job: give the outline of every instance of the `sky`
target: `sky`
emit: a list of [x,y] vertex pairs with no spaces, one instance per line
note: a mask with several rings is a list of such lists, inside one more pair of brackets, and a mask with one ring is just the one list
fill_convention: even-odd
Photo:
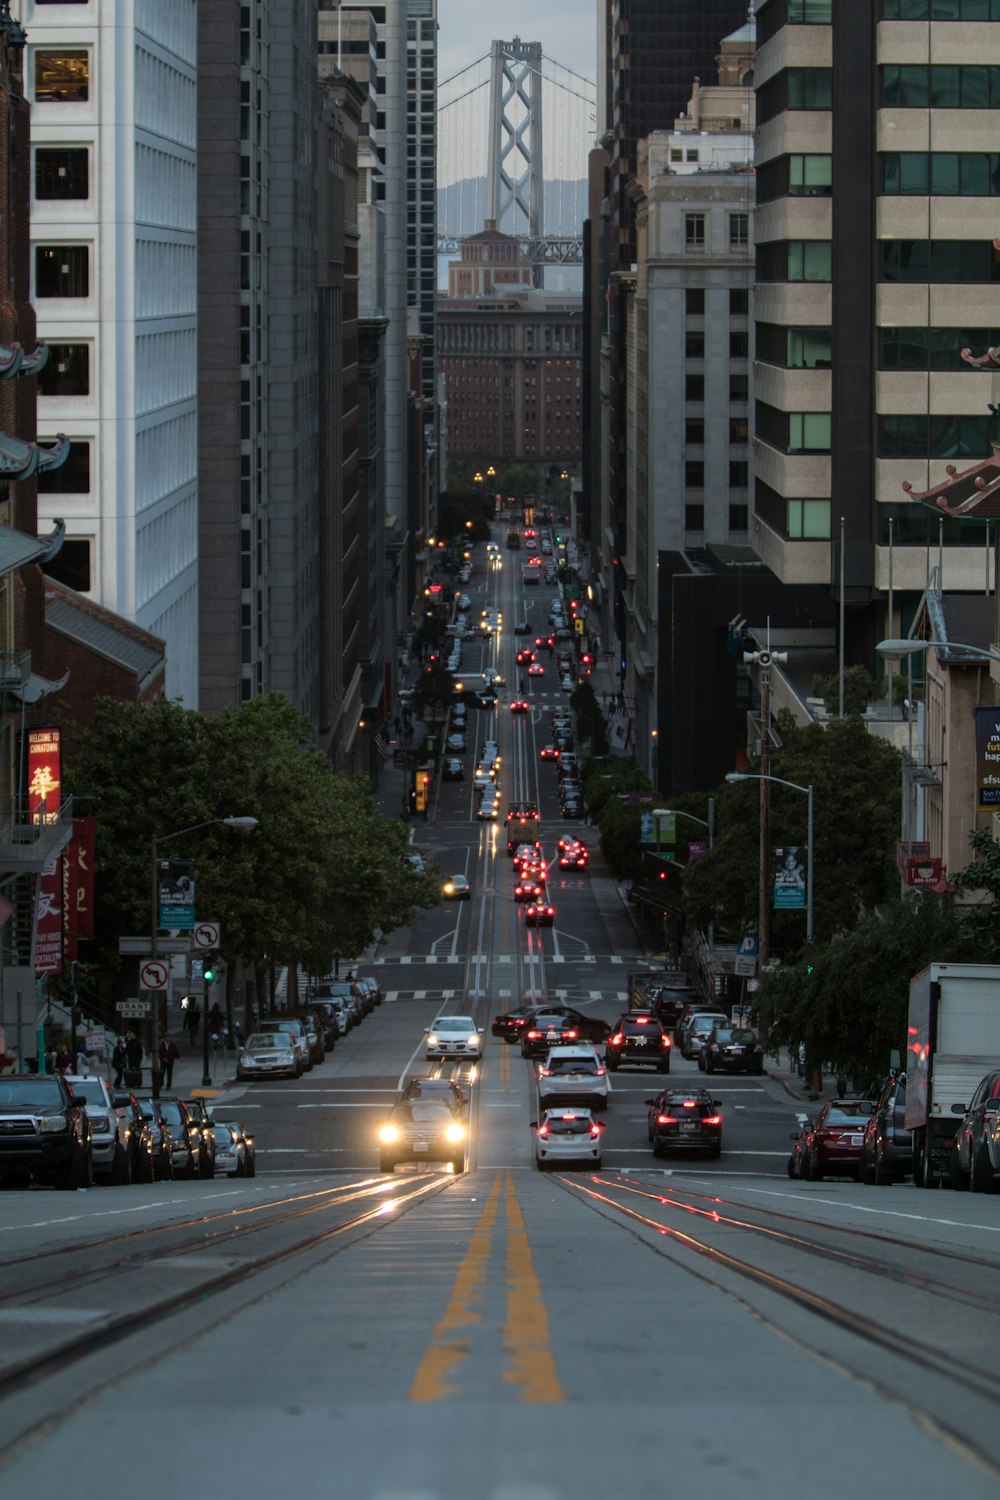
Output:
[[544,54],[592,80],[596,78],[596,21],[598,0],[501,0],[496,6],[483,0],[438,0],[439,44],[438,77],[442,81],[488,52],[494,39],[509,41],[516,35],[526,42],[541,41]]

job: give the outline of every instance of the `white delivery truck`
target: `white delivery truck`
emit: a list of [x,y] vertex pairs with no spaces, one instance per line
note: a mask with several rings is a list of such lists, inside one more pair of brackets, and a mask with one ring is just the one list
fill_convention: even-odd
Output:
[[984,1073],[1000,1066],[1000,964],[933,963],[910,981],[906,1068],[907,1080],[905,1127],[913,1132],[914,1180],[918,1186],[935,1187],[950,1181],[949,1162],[955,1132]]

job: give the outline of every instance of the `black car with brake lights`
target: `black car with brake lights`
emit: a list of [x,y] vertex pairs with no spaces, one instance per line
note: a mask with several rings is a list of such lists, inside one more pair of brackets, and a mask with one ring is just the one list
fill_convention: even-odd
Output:
[[[538,1004],[509,1012],[506,1031],[500,1033],[511,1043],[521,1042],[527,1033],[536,1030],[547,1030],[553,1021],[565,1023],[566,1033],[561,1040],[555,1037],[546,1040],[546,1045],[560,1045],[577,1041],[597,1046],[605,1043],[612,1029],[608,1022],[601,1018],[584,1014],[575,1008],[551,1003],[547,1006]],[[538,1037],[531,1039],[538,1044],[533,1055],[538,1055],[544,1050]]]
[[632,1013],[621,1016],[606,1043],[607,1066],[611,1072],[623,1066],[638,1065],[652,1066],[665,1073],[670,1072],[671,1038],[662,1023],[653,1015]]
[[534,1007],[523,1006],[498,1014],[493,1020],[491,1026],[492,1035],[501,1039],[512,1045],[516,1044],[528,1017],[534,1014]]
[[525,926],[554,926],[555,907],[542,898],[531,902],[525,909]]
[[764,1057],[762,1044],[754,1031],[750,1028],[717,1026],[711,1030],[703,1043],[698,1055],[698,1065],[700,1070],[711,1073],[717,1070],[744,1072],[759,1075],[764,1073]]
[[666,1089],[645,1101],[648,1109],[648,1135],[655,1157],[669,1152],[694,1150],[706,1152],[710,1158],[716,1159],[721,1155],[722,1132],[722,1117],[719,1112],[720,1102],[703,1089],[688,1090]]
[[543,1056],[553,1047],[572,1044],[582,1040],[572,1018],[558,1014],[538,1013],[527,1022],[521,1034],[521,1055],[527,1058]]

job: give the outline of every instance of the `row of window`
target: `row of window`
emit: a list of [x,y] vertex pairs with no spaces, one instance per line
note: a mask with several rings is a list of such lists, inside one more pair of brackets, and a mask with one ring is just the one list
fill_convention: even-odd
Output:
[[[747,402],[749,394],[749,378],[747,374],[729,373],[729,399],[731,403]],[[685,377],[685,401],[690,402],[703,402],[705,398],[705,375],[689,373]]]
[[916,152],[885,153],[882,157],[882,185],[884,193],[903,195],[944,195],[987,196],[1000,195],[1000,153]]
[[[879,279],[884,282],[967,284],[994,284],[1000,282],[1000,253],[991,242],[975,240],[894,240],[880,241],[877,248]],[[830,282],[832,273],[832,247],[829,241],[775,241],[757,246],[756,277],[760,283],[809,281]]]
[[[979,354],[1000,344],[1000,329],[965,328],[887,327],[879,329],[878,368],[882,370],[953,371],[960,369],[962,350],[970,349]],[[830,368],[832,361],[832,330],[828,327],[789,327],[761,323],[756,327],[756,355],[761,362],[788,369],[811,369]]]
[[973,21],[1000,20],[1000,0],[882,0],[881,15],[884,20],[902,20]]
[[[690,359],[704,358],[706,351],[706,338],[703,330],[688,330],[685,334],[685,356]],[[731,330],[729,336],[729,354],[731,358],[746,359],[749,355],[749,332],[744,330]]]
[[[705,485],[705,463],[700,460],[686,460],[685,465],[685,488],[689,490],[703,489]],[[729,461],[729,489],[746,489],[749,482],[749,466],[747,461],[741,460]]]
[[[705,528],[705,506],[701,503],[687,503],[684,508],[684,527],[686,532],[703,532]],[[747,532],[749,528],[749,506],[745,504],[730,504],[728,508],[728,522],[730,532]]]
[[[685,245],[688,250],[697,250],[704,249],[706,241],[705,236],[706,216],[702,213],[690,213],[685,215]],[[744,212],[729,213],[729,243],[731,248],[748,246],[749,242],[749,214]]]
[[[747,416],[729,417],[729,443],[736,446],[748,444],[749,439],[749,421]],[[705,421],[701,418],[686,418],[685,423],[685,446],[705,445]]]
[[927,64],[892,64],[881,67],[881,104],[886,107],[947,108],[979,109],[1000,107],[1000,67],[988,65]]
[[[750,307],[750,290],[746,287],[741,288],[731,287],[728,292],[729,312],[730,316],[748,316]],[[689,287],[685,288],[685,311],[688,316],[699,316],[704,314],[706,310],[705,287]]]
[[[992,418],[988,415],[945,414],[941,415],[916,414],[912,415],[882,415],[877,420],[877,453],[880,458],[942,459],[947,458],[980,458],[990,450]],[[830,412],[785,412],[758,401],[756,411],[756,431],[759,439],[786,454],[825,454],[831,452],[832,418]]]

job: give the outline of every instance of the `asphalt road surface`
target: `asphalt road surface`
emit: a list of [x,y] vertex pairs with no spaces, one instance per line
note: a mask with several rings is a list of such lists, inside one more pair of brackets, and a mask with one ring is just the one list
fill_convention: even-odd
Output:
[[[443,870],[471,878],[472,900],[443,905],[389,940],[366,970],[379,976],[386,1002],[309,1075],[228,1090],[216,1110],[252,1124],[259,1146],[257,1178],[94,1190],[6,1192],[0,1201],[0,1496],[133,1494],[163,1500],[197,1491],[252,1500],[279,1493],[350,1500],[595,1500],[607,1496],[818,1497],[995,1498],[1000,1480],[1000,1384],[996,1356],[1000,1294],[1000,1203],[988,1196],[789,1181],[784,1168],[799,1106],[772,1077],[713,1076],[725,1124],[720,1161],[652,1157],[644,1103],[665,1080],[658,1073],[624,1069],[613,1075],[601,1171],[537,1173],[533,1165],[534,1072],[517,1050],[489,1036],[490,1019],[529,990],[612,1020],[623,1004],[626,972],[647,955],[588,829],[559,820],[554,769],[538,759],[558,685],[532,678],[532,713],[469,714],[468,776],[487,725],[500,730],[502,798],[537,796],[546,858],[564,828],[582,834],[596,851],[588,872],[548,878],[556,926],[526,932],[501,827],[477,822],[469,782],[443,784],[415,841]],[[460,1174],[423,1164],[380,1175],[375,1133],[402,1080],[439,1069],[470,1090],[468,1170]],[[467,651],[467,665],[495,661],[514,683],[512,621],[526,605],[541,625],[553,590],[521,591],[519,568],[475,575],[474,610],[495,599],[505,613],[504,633]],[[426,1063],[423,1034],[439,1011],[471,1012],[488,1035],[482,1065]],[[693,1063],[674,1057],[670,1079],[706,1082]]]

